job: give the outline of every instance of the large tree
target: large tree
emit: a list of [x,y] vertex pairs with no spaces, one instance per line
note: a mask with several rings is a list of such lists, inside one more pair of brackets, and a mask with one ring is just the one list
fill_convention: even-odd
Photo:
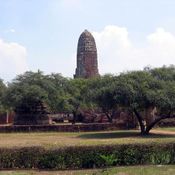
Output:
[[[173,82],[166,82],[163,80],[161,80],[152,75],[151,71],[137,71],[133,72],[129,72],[118,77],[122,85],[121,86],[117,86],[116,93],[116,98],[117,104],[128,108],[133,111],[138,120],[139,126],[140,124],[141,134],[145,135],[148,134],[151,129],[162,119],[174,117],[175,103],[175,83]],[[152,110],[152,115],[151,115],[145,112],[151,108]]]

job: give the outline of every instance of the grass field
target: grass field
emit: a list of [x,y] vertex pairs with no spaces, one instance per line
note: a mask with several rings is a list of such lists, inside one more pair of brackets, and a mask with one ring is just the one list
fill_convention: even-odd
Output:
[[92,170],[88,170],[70,171],[2,171],[1,170],[0,175],[174,175],[175,173],[175,165],[169,166],[162,166],[158,165],[160,166],[145,166],[119,167],[106,169]]
[[[0,148],[4,147],[7,148],[21,147],[36,146],[41,146],[47,148],[54,148],[58,147],[92,145],[109,145],[116,144],[114,145],[128,144],[157,143],[157,144],[162,143],[175,142],[175,128],[157,128],[153,130],[149,136],[140,136],[139,131],[137,130],[114,131],[96,132],[63,133],[57,132],[44,132],[22,133],[0,133]],[[98,170],[90,170],[68,171],[9,171],[0,171],[0,175],[40,175],[38,174],[47,175],[77,175],[85,174],[90,175],[90,174],[95,175],[128,175],[171,175],[175,174],[175,165],[169,166],[162,166],[145,166],[123,167],[118,167],[105,170],[100,169]]]
[[113,144],[142,143],[147,143],[154,142],[159,143],[170,142],[175,141],[175,133],[174,129],[169,129],[169,130],[164,128],[163,130],[161,129],[157,129],[152,131],[152,133],[148,136],[142,137],[139,135],[139,131],[135,130],[130,131],[119,131],[97,132],[87,132],[71,133],[49,132],[45,132],[37,133],[39,132],[31,133],[0,133],[0,147],[9,147],[38,146],[42,146],[46,148],[55,147],[75,146],[78,145],[78,146],[83,145],[98,145]]

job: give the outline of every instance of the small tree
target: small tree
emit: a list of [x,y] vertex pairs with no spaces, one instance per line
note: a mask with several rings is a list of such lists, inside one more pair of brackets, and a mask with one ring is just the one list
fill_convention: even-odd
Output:
[[86,108],[86,99],[85,101],[86,96],[87,82],[89,80],[83,79],[77,78],[79,79],[75,79],[69,80],[68,88],[66,90],[64,94],[61,98],[61,102],[64,110],[68,112],[73,114],[73,122],[74,124],[77,120],[77,117],[81,112],[82,109]]
[[38,124],[38,121],[47,120],[47,114],[48,108],[47,110],[45,104],[47,104],[47,93],[42,89],[39,86],[35,85],[27,86],[29,85],[23,85],[23,86],[15,84],[10,86],[9,87],[6,93],[6,105],[10,107],[15,111],[16,115],[15,120],[15,124]]
[[[44,80],[46,80],[44,75],[40,72],[35,73],[31,72],[26,72],[25,74],[18,76],[15,80],[14,78],[13,82],[8,85],[8,88],[4,96],[5,105],[15,111],[16,115],[15,119],[15,123],[17,124],[23,121],[23,124],[29,124],[31,119],[31,123],[36,124],[39,119],[41,122],[43,117],[43,121],[48,119],[47,114],[47,113],[49,106],[49,100],[48,96],[49,92],[47,87],[47,83],[44,87],[44,83],[45,83],[49,82]],[[47,105],[47,110],[46,108]]]
[[113,119],[116,109],[117,111],[117,106],[116,102],[115,95],[114,81],[116,81],[115,77],[111,75],[106,75],[102,77],[98,77],[94,79],[89,80],[87,94],[87,101],[91,104],[92,108],[99,108],[105,114],[108,119],[108,120],[111,124]]

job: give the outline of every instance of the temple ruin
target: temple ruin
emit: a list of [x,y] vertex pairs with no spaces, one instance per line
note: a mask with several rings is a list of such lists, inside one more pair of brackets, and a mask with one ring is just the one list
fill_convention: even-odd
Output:
[[99,75],[98,68],[97,53],[96,44],[94,38],[90,32],[86,30],[80,35],[78,42],[77,53],[77,66],[76,71],[74,77],[75,78],[91,78],[95,77]]

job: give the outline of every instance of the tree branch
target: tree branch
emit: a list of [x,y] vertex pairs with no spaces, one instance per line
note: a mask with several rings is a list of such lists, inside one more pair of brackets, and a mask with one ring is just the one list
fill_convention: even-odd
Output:
[[170,112],[168,115],[163,114],[163,115],[157,117],[159,118],[157,118],[149,125],[147,127],[145,132],[148,134],[149,132],[155,125],[156,124],[160,121],[164,119],[171,118],[175,118],[175,115],[170,115]]
[[105,114],[107,117],[110,123],[112,123],[112,119],[111,114],[110,116],[108,112],[105,112]]

